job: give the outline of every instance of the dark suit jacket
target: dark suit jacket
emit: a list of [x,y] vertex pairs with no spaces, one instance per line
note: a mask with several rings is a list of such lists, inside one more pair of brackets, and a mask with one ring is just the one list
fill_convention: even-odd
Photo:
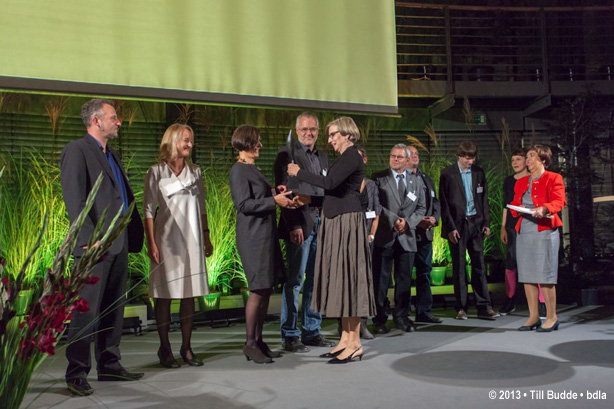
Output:
[[[433,216],[436,220],[436,225],[438,225],[441,217],[441,208],[440,203],[437,197],[433,180],[427,175],[418,169],[418,174],[422,179],[424,183],[426,208],[425,216]],[[422,240],[433,241],[433,229],[427,230],[417,227],[416,231],[417,241],[424,241]]]
[[[466,217],[466,210],[467,202],[462,179],[457,162],[441,170],[439,189],[439,196],[441,207],[442,238],[448,239],[448,234],[454,230],[458,230],[461,235]],[[483,169],[476,165],[471,166],[473,200],[476,210],[476,222],[481,228],[489,226],[490,217],[487,196],[488,192],[487,183]]]
[[[287,165],[292,161],[289,153],[287,147],[283,147],[278,152],[274,165],[275,185],[288,185],[289,181],[293,182],[289,189],[312,196],[312,203],[293,210],[282,208],[278,229],[280,238],[285,239],[289,239],[289,232],[302,227],[304,237],[306,238],[312,233],[315,218],[319,211],[318,207],[322,207],[322,200],[324,196],[324,190],[308,183],[300,181],[295,178],[289,179],[287,172]],[[296,141],[293,149],[295,163],[299,165],[302,170],[311,171],[310,163],[300,142]],[[324,171],[329,169],[329,159],[327,155],[324,151],[318,149],[318,153],[321,167]]]
[[[66,145],[61,155],[61,182],[66,209],[72,225],[84,207],[87,197],[100,174],[104,176],[93,206],[85,220],[76,244],[74,255],[79,256],[84,253],[82,246],[86,246],[104,210],[108,208],[107,218],[104,222],[105,232],[122,205],[121,194],[116,184],[110,165],[94,139],[86,134],[85,137],[71,142]],[[143,245],[143,225],[138,211],[135,205],[127,230],[128,246],[129,252],[140,252]],[[108,150],[120,167],[126,188],[129,202],[134,201],[134,197],[121,163],[117,154],[107,145]],[[125,235],[122,234],[114,241],[109,249],[111,255],[119,253],[123,249]]]
[[[412,192],[416,196],[416,200],[412,200],[406,195],[401,203],[399,196],[396,181],[392,174],[390,168],[371,175],[378,188],[379,198],[382,209],[380,216],[378,228],[375,235],[374,245],[377,247],[391,247],[397,239],[405,251],[417,251],[415,232],[417,225],[424,217],[426,208],[425,203],[425,194],[424,183],[420,177],[411,178],[412,184],[407,183],[408,192]],[[394,224],[399,217],[404,218],[408,225],[408,229],[402,234],[397,233],[394,229]],[[412,187],[413,183],[417,186]]]

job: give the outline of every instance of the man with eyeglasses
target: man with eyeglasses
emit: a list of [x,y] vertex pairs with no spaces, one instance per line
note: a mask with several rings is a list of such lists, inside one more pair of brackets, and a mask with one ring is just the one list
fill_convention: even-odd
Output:
[[453,281],[457,314],[456,319],[466,320],[469,306],[468,287],[466,268],[466,255],[468,251],[471,262],[471,283],[478,311],[478,318],[490,320],[496,319],[500,315],[492,309],[486,278],[484,256],[484,239],[490,235],[489,221],[490,217],[489,212],[487,183],[483,169],[474,164],[477,154],[477,146],[471,141],[464,141],[457,147],[456,152],[458,158],[457,162],[443,169],[440,175],[439,189],[442,227],[441,237],[448,240],[453,267]]
[[411,153],[405,144],[397,144],[392,149],[390,155],[390,168],[372,175],[373,180],[378,188],[379,198],[382,208],[378,227],[375,235],[373,260],[374,290],[376,301],[376,315],[373,319],[377,334],[384,334],[388,332],[386,322],[388,318],[385,308],[392,270],[394,262],[394,279],[395,283],[393,319],[395,326],[405,332],[414,332],[414,324],[409,317],[411,292],[411,274],[417,249],[415,231],[425,214],[425,198],[424,183],[420,177],[409,168],[408,161]]
[[[324,194],[323,189],[288,177],[287,170],[288,164],[293,162],[299,165],[302,170],[325,176],[329,166],[329,160],[326,153],[315,148],[319,129],[318,117],[309,112],[303,112],[296,119],[295,131],[299,139],[290,146],[279,149],[274,165],[275,180],[277,185],[288,185],[295,192],[311,196],[311,203],[298,209],[282,209],[278,230],[280,237],[285,240],[288,269],[287,280],[283,286],[281,314],[281,336],[285,351],[301,353],[308,352],[309,346],[324,347],[331,347],[336,344],[324,338],[320,333],[322,316],[310,308],[312,295],[318,229],[320,218],[320,208]],[[298,329],[299,295],[303,287],[301,311],[301,330]]]

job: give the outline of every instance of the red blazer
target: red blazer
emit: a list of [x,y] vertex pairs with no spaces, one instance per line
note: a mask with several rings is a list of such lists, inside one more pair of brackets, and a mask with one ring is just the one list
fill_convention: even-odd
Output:
[[[537,180],[533,181],[532,196],[532,200],[535,208],[544,206],[548,209],[548,213],[554,217],[537,219],[538,231],[543,231],[549,229],[553,229],[562,226],[562,222],[558,214],[566,204],[565,191],[562,175],[553,172],[545,171],[541,177]],[[529,175],[517,180],[514,190],[514,198],[511,205],[522,206],[522,197],[529,187]],[[514,217],[519,217],[516,227],[516,231],[519,232],[523,214],[510,209],[511,212]]]

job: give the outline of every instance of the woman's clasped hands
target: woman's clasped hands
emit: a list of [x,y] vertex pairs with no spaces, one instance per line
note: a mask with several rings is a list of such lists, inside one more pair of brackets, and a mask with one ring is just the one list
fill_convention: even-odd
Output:
[[273,197],[277,205],[284,208],[291,209],[297,209],[310,202],[310,197],[305,195],[299,194],[292,198],[288,197],[293,193],[284,185],[278,185],[277,188],[278,194]]

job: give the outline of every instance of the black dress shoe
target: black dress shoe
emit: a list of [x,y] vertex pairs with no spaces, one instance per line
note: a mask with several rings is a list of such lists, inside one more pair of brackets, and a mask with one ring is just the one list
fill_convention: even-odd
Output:
[[413,323],[414,322],[409,319],[405,318],[397,318],[394,320],[395,324],[396,328],[397,328],[405,332],[414,332],[415,330]]
[[160,347],[157,353],[161,365],[166,368],[179,368],[180,366],[178,362],[176,360],[172,353],[173,352],[162,347]]
[[389,332],[385,324],[381,324],[375,323],[376,334],[379,335],[387,334]]
[[[200,367],[198,366],[203,366],[203,362],[196,355],[192,350],[190,347],[189,349],[185,350],[181,349],[180,354],[185,363],[189,365],[189,366]],[[191,356],[189,359],[187,356],[188,352],[189,352]]]
[[320,358],[328,358],[328,359],[337,357],[339,355],[346,349],[344,348],[334,352],[330,352],[323,354],[319,355]]
[[258,364],[266,364],[275,362],[271,358],[267,356],[258,348],[251,348],[244,344],[243,351],[247,361],[252,361]]
[[538,329],[541,327],[542,323],[540,319],[539,318],[536,322],[530,325],[524,325],[518,328],[518,331],[530,331],[534,329]]
[[333,347],[337,344],[335,342],[328,340],[321,335],[311,338],[307,339],[303,339],[302,342],[304,345],[320,347]]
[[81,396],[87,396],[93,394],[94,390],[85,378],[74,378],[66,380],[68,390],[74,395]]
[[423,316],[417,316],[415,320],[415,322],[428,323],[443,323],[443,319],[441,318],[430,315],[425,315]]
[[311,350],[303,344],[298,338],[299,337],[286,337],[284,345],[284,350],[288,352],[303,353],[309,352]]
[[363,356],[363,353],[359,354],[361,355],[356,355],[356,352],[363,349],[360,347],[347,357],[343,359],[339,359],[338,357],[335,357],[327,362],[330,364],[345,364],[351,362],[356,358],[361,361]]
[[263,353],[267,356],[271,358],[278,358],[282,356],[281,352],[277,351],[272,351],[269,347],[264,341],[260,340],[259,342],[258,340],[258,346]]
[[104,371],[98,373],[98,381],[135,381],[144,377],[144,373],[135,373],[129,372],[126,368],[122,367],[119,371]]
[[553,326],[548,328],[541,326],[536,329],[536,332],[548,332],[557,331],[559,327],[559,320],[557,320]]

